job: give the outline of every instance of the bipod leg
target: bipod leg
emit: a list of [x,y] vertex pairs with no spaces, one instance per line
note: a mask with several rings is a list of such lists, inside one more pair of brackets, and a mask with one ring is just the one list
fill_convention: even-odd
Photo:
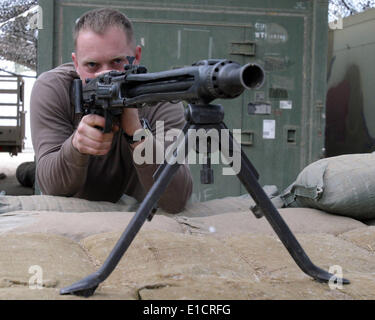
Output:
[[[71,285],[60,290],[60,294],[72,294],[87,297],[91,296],[95,291],[98,285],[106,279],[113,271],[132,242],[144,223],[150,215],[156,204],[164,192],[169,183],[180,166],[180,162],[176,161],[172,164],[166,162],[172,158],[167,158],[164,162],[162,169],[158,173],[156,180],[144,199],[136,212],[104,263],[100,269],[79,281]],[[188,147],[188,139],[185,134],[188,126],[186,126],[182,133],[184,136],[183,142],[179,138],[180,143],[177,149],[176,158],[183,150],[185,158],[189,152]]]
[[[349,280],[343,278],[339,279],[336,275],[330,273],[314,265],[309,258],[281,216],[263,189],[258,182],[256,176],[253,172],[253,166],[241,148],[233,138],[232,134],[228,131],[230,149],[233,149],[233,157],[237,156],[241,156],[241,166],[239,172],[236,173],[241,182],[257,204],[258,208],[265,217],[284,245],[296,263],[302,271],[316,280],[322,282],[329,282],[330,280],[334,280],[344,284],[350,284]],[[222,129],[227,129],[224,123],[222,123]],[[259,213],[255,216],[259,217]]]

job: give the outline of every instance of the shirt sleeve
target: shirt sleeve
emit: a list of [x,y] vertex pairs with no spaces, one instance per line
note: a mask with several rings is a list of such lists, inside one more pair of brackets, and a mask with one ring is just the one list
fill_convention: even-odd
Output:
[[83,186],[87,172],[87,165],[89,157],[78,152],[72,145],[72,137],[74,130],[74,122],[72,118],[70,99],[70,92],[64,81],[55,76],[53,72],[48,72],[41,75],[35,83],[32,90],[30,104],[30,110],[32,141],[36,157],[37,168],[36,171],[36,178],[41,191],[44,194],[62,196],[72,196]]
[[[31,127],[32,139],[37,162],[36,179],[43,194],[62,196],[79,196],[87,187],[86,182],[90,166],[90,156],[82,154],[72,146],[72,138],[75,130],[74,109],[71,104],[70,91],[70,84],[72,79],[67,73],[63,73],[58,76],[51,71],[41,75],[35,83],[31,95]],[[182,211],[191,195],[192,189],[192,180],[189,167],[183,163],[178,170],[159,201],[159,206],[167,212],[176,213]],[[183,108],[182,104],[161,103],[153,107],[140,109],[140,115],[145,114],[153,129],[154,136],[156,132],[156,121],[160,121],[164,124],[165,132],[172,128],[181,128],[184,124]],[[158,167],[157,163],[146,165],[138,165],[134,163],[137,176],[143,190],[147,192],[153,184],[153,174]],[[169,143],[160,146],[155,140],[154,149],[160,148],[164,150],[168,147]],[[134,151],[129,146],[130,152]]]

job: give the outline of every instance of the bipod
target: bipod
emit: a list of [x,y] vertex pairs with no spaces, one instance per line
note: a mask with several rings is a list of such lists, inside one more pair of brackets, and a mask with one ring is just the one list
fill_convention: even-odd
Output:
[[[179,144],[174,153],[167,156],[163,164],[159,166],[154,175],[154,183],[131,220],[100,269],[79,281],[60,290],[60,294],[73,294],[88,297],[94,293],[98,285],[106,279],[115,268],[146,220],[150,220],[155,212],[158,201],[181,164],[177,159],[182,155],[186,158],[192,146],[189,142],[189,129],[216,129],[219,133],[219,147],[222,148],[222,133],[226,134],[229,142],[230,151],[235,152],[237,143],[223,121],[225,115],[221,105],[189,105],[185,115],[187,122],[177,140]],[[243,151],[238,147],[237,152],[240,152],[241,166],[237,176],[256,203],[256,211],[252,211],[257,218],[264,216],[278,236],[296,263],[302,271],[316,280],[322,282],[336,281],[343,284],[350,284],[349,280],[344,278],[340,279],[336,275],[329,273],[313,264],[265,192],[258,182],[259,175]]]

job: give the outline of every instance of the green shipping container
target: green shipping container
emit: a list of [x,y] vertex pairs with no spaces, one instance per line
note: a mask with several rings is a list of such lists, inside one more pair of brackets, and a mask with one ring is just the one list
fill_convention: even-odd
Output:
[[[76,19],[87,10],[102,7],[115,8],[125,13],[134,23],[137,43],[143,47],[142,63],[152,72],[190,65],[194,62],[203,59],[226,58],[242,63],[255,62],[261,65],[266,72],[265,84],[259,89],[246,92],[235,100],[214,101],[223,105],[225,110],[225,122],[230,129],[241,129],[241,146],[259,172],[261,185],[276,185],[280,190],[292,183],[302,168],[321,157],[324,143],[327,43],[327,21],[328,1],[290,0],[204,0],[113,1],[40,0],[43,16],[43,29],[39,30],[38,55],[38,74],[70,60],[73,49],[72,30]],[[236,177],[221,175],[224,164],[214,165],[214,184],[204,185],[199,182],[201,165],[190,165],[194,178],[194,188],[192,200],[204,201],[227,196],[235,196],[246,192]]]

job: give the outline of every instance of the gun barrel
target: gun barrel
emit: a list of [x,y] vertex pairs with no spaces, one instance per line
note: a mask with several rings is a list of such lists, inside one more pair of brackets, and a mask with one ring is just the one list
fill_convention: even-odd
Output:
[[126,81],[122,84],[120,92],[124,100],[124,106],[130,107],[144,103],[152,103],[161,101],[184,100],[188,102],[193,102],[208,103],[217,98],[228,99],[236,98],[246,89],[252,89],[260,87],[264,81],[264,72],[261,66],[254,63],[250,63],[243,66],[235,62],[227,60],[217,60],[210,63],[206,60],[195,66],[154,73],[129,75]]
[[264,82],[264,71],[259,65],[250,63],[242,67],[241,74],[242,83],[246,88],[251,89],[256,89],[262,86]]
[[225,60],[213,66],[213,72],[210,80],[212,84],[210,85],[215,89],[212,91],[215,98],[234,98],[238,96],[246,89],[252,89],[262,87],[264,80],[264,71],[258,64],[250,63],[243,66],[231,61]]

